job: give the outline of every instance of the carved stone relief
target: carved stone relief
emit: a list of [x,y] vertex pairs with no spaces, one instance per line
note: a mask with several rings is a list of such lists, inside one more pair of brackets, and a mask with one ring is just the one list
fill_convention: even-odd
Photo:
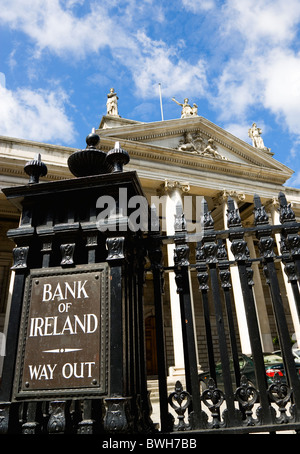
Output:
[[193,134],[189,132],[184,132],[184,138],[179,141],[179,145],[177,146],[177,150],[187,152],[193,153],[202,156],[206,156],[224,160],[228,158],[223,156],[218,152],[217,147],[214,143],[214,139],[210,138],[205,141],[205,140],[200,133],[195,133]]

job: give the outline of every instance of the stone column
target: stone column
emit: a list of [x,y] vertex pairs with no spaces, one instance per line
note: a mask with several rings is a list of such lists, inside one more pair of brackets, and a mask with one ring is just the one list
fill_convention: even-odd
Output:
[[[236,312],[240,340],[242,352],[245,354],[251,354],[251,347],[246,316],[243,297],[238,268],[237,265],[230,265],[231,278]],[[218,201],[222,204],[223,212],[224,228],[228,230],[227,217],[227,211],[228,207],[227,200],[228,196],[232,197],[237,209],[237,200],[244,200],[245,197],[244,194],[239,194],[235,192],[229,191],[224,190],[222,194],[219,196]],[[231,251],[231,241],[228,239],[226,239],[228,258],[230,261],[234,261],[234,257]]]
[[[300,325],[298,313],[295,300],[292,289],[291,285],[288,281],[288,278],[284,270],[284,264],[280,261],[281,270],[283,279],[285,285],[286,293],[290,309],[292,319],[295,332],[296,340],[299,348],[300,345]],[[280,225],[280,217],[278,209],[279,205],[278,201],[274,198],[266,205],[266,209],[271,213],[271,221],[273,225]],[[277,248],[280,254],[280,233],[276,233],[275,237]]]
[[[180,305],[179,296],[177,292],[177,286],[175,280],[175,273],[172,271],[168,273],[170,298],[171,316],[173,338],[174,358],[174,366],[171,367],[169,371],[170,376],[184,375],[184,359],[182,335],[181,320]],[[175,231],[174,226],[176,210],[176,205],[180,204],[183,208],[183,203],[182,194],[189,192],[189,184],[185,182],[171,181],[166,180],[162,186],[161,195],[166,195],[165,202],[165,229],[167,235],[174,235]],[[174,244],[167,244],[167,254],[168,266],[174,266]]]

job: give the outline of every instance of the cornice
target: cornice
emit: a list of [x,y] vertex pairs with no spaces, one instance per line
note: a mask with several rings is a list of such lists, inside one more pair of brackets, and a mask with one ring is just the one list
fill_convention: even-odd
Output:
[[286,170],[291,172],[291,170],[275,159],[269,154],[252,146],[211,122],[203,117],[199,116],[195,118],[169,120],[149,123],[138,124],[116,128],[110,128],[103,130],[96,130],[100,137],[115,137],[116,140],[124,139],[130,141],[142,143],[147,140],[149,141],[166,137],[182,136],[185,132],[198,133],[213,139],[215,143],[218,143],[246,161],[253,164],[261,163],[262,165],[271,166],[281,169],[285,168]]
[[[244,153],[240,150],[226,143],[225,141],[214,135],[208,134],[208,132],[202,128],[198,127],[196,128],[188,129],[189,133],[198,133],[214,140],[214,143],[217,143],[223,146],[237,155],[251,163],[257,163],[257,159],[255,159]],[[156,139],[173,136],[181,136],[186,132],[187,128],[183,129],[178,129],[174,131],[166,132],[158,134],[145,135],[137,137],[131,138],[129,136],[128,140],[142,142],[147,140]],[[156,145],[150,144],[154,147]]]
[[[194,119],[179,119],[148,123],[137,123],[122,127],[96,131],[101,135],[100,148],[106,151],[112,149],[116,140],[120,141],[122,147],[129,152],[131,160],[130,166],[135,169],[150,167],[153,172],[159,174],[164,166],[167,171],[170,166],[186,171],[192,169],[199,172],[199,185],[201,176],[205,171],[213,179],[213,174],[224,175],[235,178],[240,182],[244,183],[246,179],[270,184],[283,185],[287,179],[291,177],[293,171],[265,153],[256,149],[230,134],[202,117],[198,117]],[[0,136],[0,147],[2,142],[0,174],[24,179],[24,166],[28,156],[32,157],[36,148],[45,150],[45,154],[41,157],[48,167],[48,174],[45,180],[58,180],[72,177],[66,164],[68,156],[78,149]],[[221,160],[206,156],[197,155],[187,151],[183,151],[143,142],[142,140],[165,137],[180,136],[187,130],[191,132],[199,132],[205,136],[213,138],[213,140],[247,161],[243,163],[230,160]]]
[[[0,168],[0,186],[3,186],[3,180],[1,183],[1,176],[6,176],[9,178],[17,178],[23,180],[17,184],[22,184],[28,180],[28,177],[24,171],[24,166],[27,160],[23,160],[25,161],[18,166],[2,165]],[[60,180],[68,178],[72,178],[72,176],[68,169],[67,164],[65,167],[55,168],[51,167],[48,172],[46,176],[41,178],[41,181],[53,181]]]
[[[127,150],[130,155],[131,163],[135,158],[146,162],[155,162],[175,166],[182,168],[190,168],[230,175],[239,178],[250,178],[253,180],[264,181],[284,184],[287,179],[291,177],[292,171],[286,172],[287,167],[281,168],[271,168],[260,165],[240,163],[235,161],[215,159],[211,157],[196,155],[192,153],[140,142],[133,141],[126,139],[122,139],[121,146]],[[112,148],[115,141],[120,139],[115,137],[102,137],[101,142],[101,149],[107,151]]]
[[29,140],[10,137],[0,135],[0,145],[1,147],[1,143],[7,144],[13,147],[14,145],[18,145],[27,146],[35,148],[43,148],[43,149],[51,151],[51,152],[56,151],[65,153],[69,154],[74,152],[78,150],[75,148],[59,145],[55,145],[42,142],[33,141]]

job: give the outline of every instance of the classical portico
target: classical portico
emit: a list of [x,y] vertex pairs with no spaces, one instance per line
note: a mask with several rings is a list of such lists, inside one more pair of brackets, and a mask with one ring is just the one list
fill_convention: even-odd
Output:
[[[266,203],[275,197],[284,183],[292,174],[291,170],[274,159],[270,149],[265,146],[261,137],[261,130],[251,130],[251,134],[257,137],[252,146],[233,136],[201,116],[183,116],[179,119],[144,124],[136,123],[128,124],[126,119],[118,119],[118,126],[112,127],[112,117],[103,117],[98,132],[101,137],[102,147],[109,149],[111,140],[120,140],[123,147],[130,151],[131,159],[130,166],[137,168],[147,190],[149,201],[158,194],[167,194],[165,232],[167,236],[175,233],[173,224],[176,203],[182,203],[182,199],[187,195],[195,200],[197,196],[205,197],[213,216],[217,229],[226,229],[227,200],[229,195],[242,214],[242,222],[245,227],[253,221],[253,197],[257,192]],[[267,291],[262,282],[259,262],[253,261],[253,291],[259,323],[260,334],[263,350],[267,352],[274,350],[273,339],[276,335],[274,324],[269,318],[268,311],[269,299]],[[174,374],[177,370],[181,370],[183,355],[181,344],[178,338],[180,319],[180,313],[173,273],[169,272],[167,277],[168,281],[168,297],[170,301],[172,336],[172,347],[168,346],[170,356],[174,358],[170,365],[170,373]],[[231,265],[232,292],[240,341],[241,352],[251,354],[251,349],[239,276],[236,266]],[[285,188],[285,192],[294,198],[293,208],[300,214],[300,193]],[[247,242],[251,256],[258,256],[255,239],[249,234]],[[173,264],[173,245],[167,244],[167,267]],[[194,301],[195,315],[195,323],[199,325],[199,302]],[[293,304],[291,304],[291,321],[297,337],[297,324],[293,315]],[[229,242],[227,238],[227,250],[229,258],[233,258]],[[287,279],[282,271],[282,281]],[[201,349],[198,351],[201,365]],[[195,275],[190,276],[194,284]]]

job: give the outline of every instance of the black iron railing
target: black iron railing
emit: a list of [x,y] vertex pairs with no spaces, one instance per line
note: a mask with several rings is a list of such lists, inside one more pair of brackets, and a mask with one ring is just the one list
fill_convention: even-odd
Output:
[[[30,188],[23,188],[25,199],[20,227],[9,234],[18,244],[14,251],[15,282],[8,335],[9,342],[1,389],[0,414],[0,433],[171,433],[246,433],[259,431],[300,430],[300,386],[299,373],[292,354],[289,328],[282,295],[283,291],[276,267],[277,262],[284,266],[299,315],[300,311],[299,279],[300,275],[300,226],[283,193],[279,194],[280,224],[272,226],[258,196],[254,196],[254,226],[243,228],[240,215],[232,200],[228,198],[227,230],[215,230],[212,216],[206,204],[203,219],[203,236],[187,234],[184,215],[180,207],[175,217],[175,235],[167,238],[161,235],[153,212],[151,218],[151,227],[146,234],[100,233],[95,222],[95,201],[112,181],[121,187],[125,180],[134,194],[142,194],[135,176],[129,172],[112,177],[89,177],[72,181],[48,183]],[[36,391],[32,400],[26,386],[19,390],[23,364],[22,335],[18,341],[21,313],[27,321],[23,291],[30,272],[35,270],[46,271],[60,267],[64,270],[93,267],[98,263],[106,263],[109,268],[109,288],[101,300],[106,322],[101,338],[106,356],[101,365],[104,369],[102,387],[94,391],[93,382],[88,389],[64,389]],[[167,353],[165,348],[164,317],[164,274],[170,270],[174,271],[180,304],[185,373],[185,384],[178,381],[170,394],[167,384]],[[254,283],[252,265],[257,261],[263,269],[263,276],[268,287],[281,350],[284,374],[275,374],[272,381],[267,378],[253,289]],[[155,308],[160,420],[159,428],[152,422],[145,363],[143,289],[146,272],[153,275],[153,299]],[[237,268],[242,294],[252,353],[253,381],[246,377],[240,369],[240,350],[234,315],[231,273],[233,264]],[[208,366],[206,386],[200,382],[196,344],[198,333],[193,320],[193,299],[202,305]],[[163,267],[163,244],[174,242],[174,267]],[[259,257],[251,257],[246,239],[250,234],[258,244]],[[196,275],[199,286],[198,294],[192,294],[190,272]],[[275,246],[274,234],[281,236],[280,252]],[[214,316],[218,342],[213,337],[211,323]],[[7,191],[11,197],[20,197],[18,188]],[[230,241],[233,258],[229,259],[226,245]],[[86,208],[85,216],[81,218],[77,207]],[[49,197],[48,205],[39,203],[39,198]],[[194,263],[190,259],[191,246],[195,252]],[[55,191],[61,191],[62,197],[54,199]],[[216,364],[216,350],[221,363]],[[220,367],[222,372],[222,385],[219,378]],[[88,197],[83,196],[86,189]],[[64,210],[69,207],[68,215]]]
[[[175,220],[174,251],[174,269],[180,301],[186,389],[178,382],[168,398],[169,408],[166,404],[166,364],[163,349],[159,350],[159,370],[161,426],[161,431],[228,432],[242,433],[259,431],[300,430],[300,389],[299,368],[296,367],[291,347],[291,335],[281,294],[283,290],[280,286],[275,263],[282,262],[292,288],[299,316],[300,312],[299,295],[300,224],[296,222],[294,214],[283,193],[279,193],[281,225],[270,225],[267,214],[258,196],[254,195],[254,223],[252,227],[243,228],[239,211],[234,205],[233,199],[228,198],[228,230],[216,231],[212,217],[205,203],[202,240],[196,243],[196,263],[189,263],[189,253],[193,236],[186,233],[184,215],[179,207]],[[271,383],[267,379],[253,290],[254,283],[252,265],[255,260],[260,262],[269,289],[280,345],[285,374],[275,374]],[[254,367],[254,383],[241,374],[236,331],[234,327],[230,269],[232,264],[237,265],[243,298],[252,353],[251,357]],[[205,325],[206,345],[209,368],[206,388],[199,386],[198,363],[195,347],[196,334],[192,318],[191,284],[188,275],[189,271],[196,269]],[[156,233],[149,236],[154,287],[154,295],[157,323],[157,344],[163,346],[163,332],[161,284],[163,273],[160,236]],[[218,346],[213,341],[208,296],[210,292],[212,297],[218,337]],[[251,257],[244,237],[250,234],[258,241],[259,257]],[[222,388],[218,387],[215,358],[217,348],[222,372]],[[279,233],[281,237],[281,252],[275,252],[274,233]],[[230,240],[234,261],[228,260],[225,244],[226,239]],[[179,419],[173,421],[169,412],[172,407]],[[227,339],[231,341],[229,349]]]

